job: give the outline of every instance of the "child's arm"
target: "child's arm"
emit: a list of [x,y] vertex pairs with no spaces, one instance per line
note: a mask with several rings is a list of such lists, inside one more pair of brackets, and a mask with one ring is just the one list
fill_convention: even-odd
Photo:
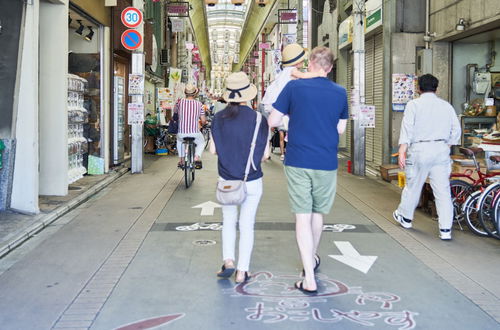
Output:
[[302,79],[306,79],[320,77],[326,77],[326,72],[323,70],[322,69],[318,72],[302,72],[296,68],[292,71],[292,76],[295,78]]

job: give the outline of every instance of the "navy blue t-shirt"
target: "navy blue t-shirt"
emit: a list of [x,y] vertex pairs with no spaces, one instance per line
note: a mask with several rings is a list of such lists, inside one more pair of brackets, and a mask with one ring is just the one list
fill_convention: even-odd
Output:
[[301,168],[323,170],[336,170],[338,166],[337,156],[339,137],[337,129],[337,125],[340,119],[348,119],[348,107],[347,94],[345,89],[326,78],[321,77],[310,79],[302,79],[290,81],[285,87],[272,107],[289,116],[288,141],[286,150],[285,165]]
[[[249,107],[240,105],[236,116],[231,118],[227,117],[228,110],[223,110],[216,113],[211,125],[212,134],[215,144],[218,157],[218,168],[219,176],[226,180],[243,180],[255,127],[257,114]],[[261,178],[263,175],[261,167],[261,163],[267,142],[269,129],[266,121],[263,116],[258,133],[253,159],[255,164],[256,171],[251,166],[247,181],[252,181]]]

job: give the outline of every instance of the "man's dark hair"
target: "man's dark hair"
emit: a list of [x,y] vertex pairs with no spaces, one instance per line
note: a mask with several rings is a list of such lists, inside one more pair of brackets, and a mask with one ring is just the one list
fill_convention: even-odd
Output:
[[437,89],[439,84],[439,80],[434,76],[430,74],[425,74],[418,78],[418,82],[419,88],[422,93],[429,92],[436,92]]

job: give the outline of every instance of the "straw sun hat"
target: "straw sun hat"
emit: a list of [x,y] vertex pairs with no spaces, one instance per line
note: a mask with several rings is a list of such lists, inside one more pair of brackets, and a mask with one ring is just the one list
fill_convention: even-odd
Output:
[[294,43],[288,45],[283,49],[282,54],[282,63],[283,67],[292,66],[305,60],[307,54],[304,48],[298,44]]
[[189,83],[185,86],[185,91],[184,89],[185,94],[189,96],[194,95],[196,95],[198,92],[198,88],[195,86]]
[[250,82],[248,76],[243,72],[237,72],[229,75],[226,79],[226,90],[223,97],[226,102],[235,102],[233,103],[245,102],[253,99],[257,94],[257,89],[255,85]]

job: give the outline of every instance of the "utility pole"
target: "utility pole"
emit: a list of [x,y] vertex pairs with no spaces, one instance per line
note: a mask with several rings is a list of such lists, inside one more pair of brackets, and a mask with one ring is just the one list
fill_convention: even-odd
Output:
[[[143,172],[143,123],[139,124],[132,124],[132,136],[131,159],[131,172],[134,174]],[[145,67],[144,48],[142,43],[139,48],[132,53],[132,74],[137,74],[145,76]],[[133,0],[133,6],[142,12],[144,11],[144,0]],[[132,96],[132,103],[138,103],[143,104],[143,94],[141,95],[136,95]],[[144,35],[144,23],[142,23],[135,29],[142,35]]]
[[360,126],[359,107],[365,104],[365,38],[364,33],[365,11],[365,0],[353,0],[353,54],[354,58],[353,67],[353,87],[351,101],[351,107],[353,114],[352,129],[353,127],[353,139],[354,141],[352,151],[353,165],[353,174],[360,176],[365,176],[365,128]]

